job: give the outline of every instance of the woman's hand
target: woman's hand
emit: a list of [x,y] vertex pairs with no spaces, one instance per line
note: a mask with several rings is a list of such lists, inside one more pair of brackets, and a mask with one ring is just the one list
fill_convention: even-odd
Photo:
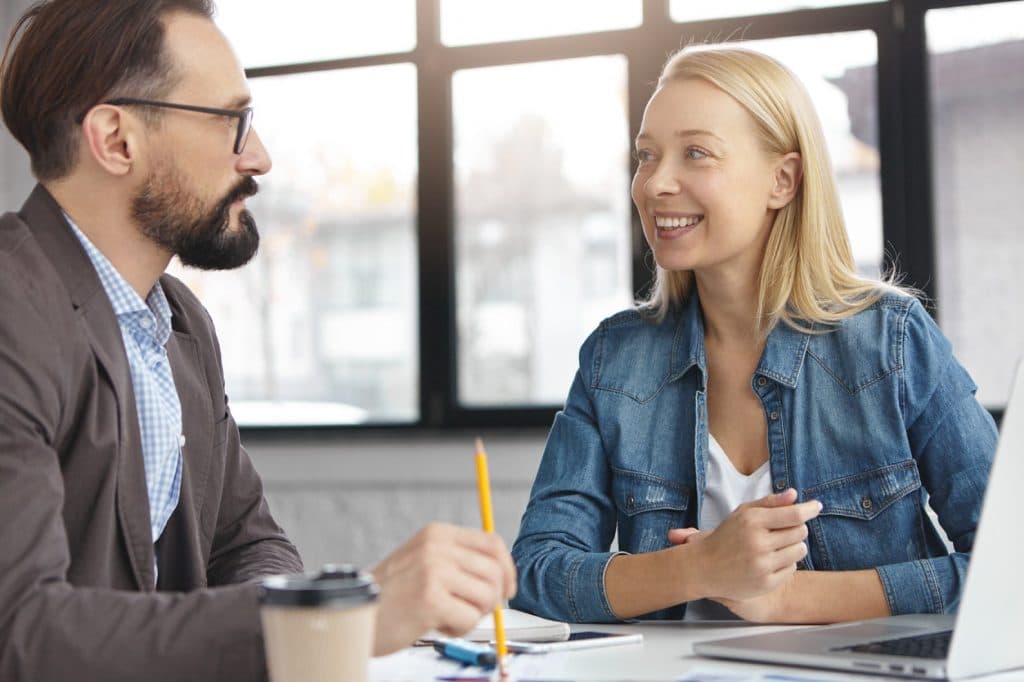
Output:
[[796,588],[794,586],[800,576],[799,571],[791,574],[777,587],[770,591],[748,599],[736,600],[725,598],[714,598],[737,616],[749,622],[756,623],[772,623],[787,622],[789,614],[788,605]]
[[752,615],[760,615],[771,610],[778,599],[769,596],[748,606],[740,603],[778,591],[795,573],[797,564],[806,554],[807,521],[817,516],[822,507],[816,500],[794,505],[797,491],[789,489],[784,492],[741,505],[713,531],[701,532],[691,528],[670,530],[668,537],[673,544],[685,544],[700,548],[701,593],[732,608],[726,600]]
[[793,574],[774,590],[750,599],[736,600],[721,598],[715,599],[734,613],[747,621],[762,623],[827,623],[884,617],[890,614],[880,577],[875,569],[846,571],[824,571],[802,570]]

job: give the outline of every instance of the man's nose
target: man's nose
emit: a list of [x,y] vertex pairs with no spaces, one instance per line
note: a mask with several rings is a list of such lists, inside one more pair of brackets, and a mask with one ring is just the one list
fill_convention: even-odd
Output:
[[258,133],[254,127],[250,132],[244,148],[238,159],[238,171],[243,174],[250,175],[263,175],[270,171],[273,163]]

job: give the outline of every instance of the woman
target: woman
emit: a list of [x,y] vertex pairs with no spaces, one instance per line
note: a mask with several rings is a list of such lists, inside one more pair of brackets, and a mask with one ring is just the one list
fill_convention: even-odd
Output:
[[[646,110],[636,145],[637,169],[631,192],[657,265],[657,280],[649,301],[603,321],[580,349],[580,367],[563,410],[554,422],[513,553],[521,577],[515,607],[571,622],[600,622],[638,617],[720,617],[723,613],[761,622],[829,622],[912,612],[952,612],[957,606],[996,439],[995,423],[974,397],[975,385],[951,354],[951,346],[917,300],[897,285],[856,275],[821,128],[808,96],[794,75],[772,59],[744,48],[688,49],[669,59]],[[950,554],[925,512],[929,502],[954,547]],[[621,553],[608,552],[616,532]]]

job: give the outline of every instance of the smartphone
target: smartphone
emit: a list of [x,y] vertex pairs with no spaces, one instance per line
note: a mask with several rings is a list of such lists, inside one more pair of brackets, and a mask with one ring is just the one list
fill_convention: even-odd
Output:
[[568,640],[552,642],[531,642],[507,641],[508,650],[513,653],[535,654],[596,647],[636,643],[642,642],[642,633],[632,633],[626,634],[620,633],[589,631],[571,632]]

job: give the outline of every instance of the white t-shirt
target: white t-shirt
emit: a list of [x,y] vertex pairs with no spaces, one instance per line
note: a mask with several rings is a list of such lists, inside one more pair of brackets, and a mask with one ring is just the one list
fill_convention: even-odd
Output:
[[[697,527],[702,531],[713,530],[741,504],[771,495],[770,469],[768,460],[748,476],[738,471],[714,437],[709,433],[708,455],[706,463],[706,485]],[[688,604],[684,620],[736,619],[735,615],[719,603],[701,598]]]

